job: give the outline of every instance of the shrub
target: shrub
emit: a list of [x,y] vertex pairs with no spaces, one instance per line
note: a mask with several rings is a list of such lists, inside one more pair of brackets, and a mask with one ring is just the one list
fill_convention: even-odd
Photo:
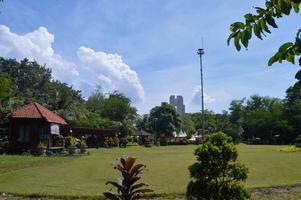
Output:
[[104,147],[109,148],[109,141],[108,137],[105,137],[104,142]]
[[76,146],[75,146],[77,142],[75,137],[69,136],[68,135],[65,139],[65,148],[69,149],[68,150],[69,155],[74,155],[76,151]]
[[116,135],[113,139],[113,146],[117,146],[118,148],[120,140],[119,139]]
[[234,144],[233,143],[231,138],[222,132],[218,132],[208,136],[200,147],[196,149],[194,153],[198,161],[189,167],[190,174],[192,178],[187,187],[187,191],[186,195],[188,200],[201,199],[228,200],[242,200],[249,199],[250,195],[241,182],[242,181],[246,180],[247,176],[248,170],[244,165],[236,162],[238,154]]
[[301,135],[299,135],[296,139],[296,144],[295,142],[296,147],[300,147],[301,149]]
[[114,194],[110,192],[107,192],[103,193],[105,197],[111,200],[132,200],[141,199],[143,194],[147,193],[148,192],[152,192],[152,190],[143,187],[148,186],[144,183],[137,183],[141,178],[139,175],[142,173],[146,166],[142,164],[138,164],[134,165],[136,159],[132,157],[127,157],[126,159],[121,157],[120,161],[120,165],[119,163],[116,167],[113,167],[121,173],[122,177],[118,182],[114,182],[110,181],[106,183],[106,185],[110,184],[111,185],[117,189],[118,194]]
[[160,146],[167,146],[168,145],[167,141],[165,137],[160,137]]
[[147,147],[152,147],[152,140],[150,138],[146,137],[144,141],[144,146]]
[[110,147],[114,146],[114,142],[113,138],[109,137],[107,142],[109,147]]
[[57,138],[56,137],[54,144],[55,142],[55,146],[64,147],[65,145],[65,139],[62,135],[58,135]]
[[71,136],[67,136],[66,138],[65,136],[65,148],[67,148],[67,149],[71,147],[71,148],[75,148],[76,142],[77,144],[76,138]]
[[127,138],[123,137],[125,138],[120,138],[119,145],[120,147],[124,147],[125,148],[126,147],[128,142]]
[[45,148],[45,147],[44,143],[41,142],[37,145],[36,150],[36,155],[40,156],[44,154]]

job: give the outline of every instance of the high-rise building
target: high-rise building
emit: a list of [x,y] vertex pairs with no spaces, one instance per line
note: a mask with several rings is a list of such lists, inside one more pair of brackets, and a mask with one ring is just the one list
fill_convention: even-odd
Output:
[[176,111],[181,114],[185,114],[185,107],[184,103],[183,96],[178,95],[176,98],[175,95],[171,95],[169,99],[169,103],[176,108]]

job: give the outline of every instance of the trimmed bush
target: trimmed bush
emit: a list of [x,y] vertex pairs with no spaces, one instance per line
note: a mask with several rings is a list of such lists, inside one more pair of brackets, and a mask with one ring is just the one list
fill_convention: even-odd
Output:
[[248,169],[242,164],[236,162],[238,155],[236,148],[231,138],[222,132],[218,132],[208,136],[200,147],[196,149],[194,153],[198,161],[189,167],[190,174],[192,179],[187,186],[187,191],[186,195],[188,200],[204,199],[225,200],[243,200],[250,199],[250,195],[241,182],[246,180],[248,172]]

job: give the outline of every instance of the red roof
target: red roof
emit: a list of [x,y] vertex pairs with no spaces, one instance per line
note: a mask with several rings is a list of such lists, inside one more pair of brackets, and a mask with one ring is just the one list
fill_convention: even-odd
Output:
[[14,118],[26,118],[45,119],[49,122],[51,123],[55,123],[63,125],[65,125],[67,124],[64,119],[63,119],[54,113],[50,111],[46,108],[37,103],[33,103],[24,106],[16,110],[9,114],[9,117]]

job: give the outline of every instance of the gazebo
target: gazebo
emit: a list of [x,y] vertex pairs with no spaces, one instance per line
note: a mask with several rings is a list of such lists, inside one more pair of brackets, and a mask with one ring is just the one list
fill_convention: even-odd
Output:
[[9,141],[13,148],[21,150],[27,150],[32,149],[37,147],[40,142],[44,143],[48,148],[53,146],[53,141],[54,137],[60,133],[60,125],[67,125],[64,119],[60,117],[46,108],[37,103],[31,103],[20,108],[12,112],[8,115],[10,123],[9,128]]

